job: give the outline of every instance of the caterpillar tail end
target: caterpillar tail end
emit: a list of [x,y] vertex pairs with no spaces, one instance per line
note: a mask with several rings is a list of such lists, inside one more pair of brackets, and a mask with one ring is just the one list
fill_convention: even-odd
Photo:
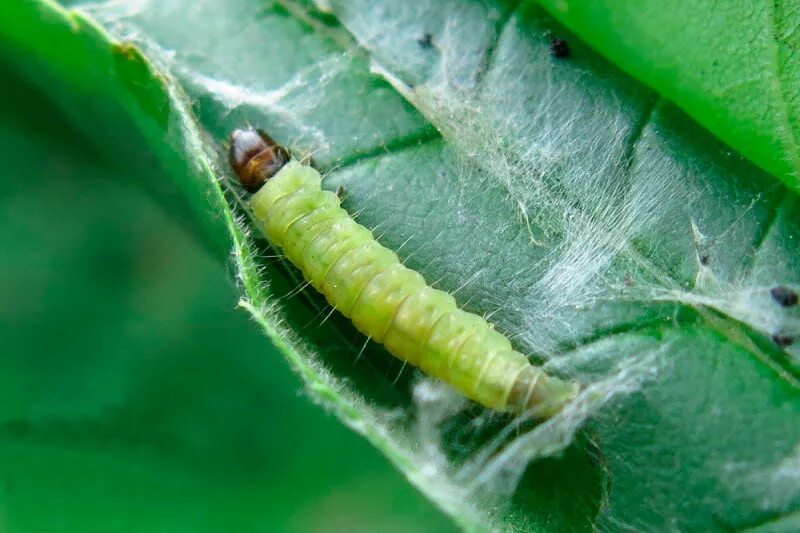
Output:
[[557,414],[572,400],[577,396],[583,386],[576,382],[566,382],[556,377],[550,376],[540,369],[536,369],[517,381],[512,392],[511,405],[514,410],[520,413],[529,413],[538,418],[548,418]]

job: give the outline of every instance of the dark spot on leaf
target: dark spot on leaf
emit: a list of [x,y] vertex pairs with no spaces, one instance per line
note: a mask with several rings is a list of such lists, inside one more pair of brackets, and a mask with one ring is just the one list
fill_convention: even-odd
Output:
[[784,348],[789,346],[793,344],[794,340],[793,336],[780,333],[776,333],[772,335],[771,340],[779,347]]
[[553,37],[550,42],[550,49],[552,56],[561,59],[566,58],[570,56],[570,49],[568,43],[564,40]]
[[428,49],[432,48],[433,44],[433,37],[431,33],[426,33],[420,37],[416,39],[417,44],[423,49]]
[[709,265],[710,261],[710,257],[708,254],[704,254],[699,257],[699,259],[700,263],[704,266],[705,266]]
[[790,288],[783,286],[776,286],[771,289],[770,293],[772,297],[777,303],[783,307],[792,307],[798,303],[798,294]]

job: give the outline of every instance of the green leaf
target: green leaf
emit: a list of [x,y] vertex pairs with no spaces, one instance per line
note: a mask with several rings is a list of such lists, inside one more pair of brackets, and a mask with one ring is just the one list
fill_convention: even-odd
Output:
[[538,0],[556,18],[620,67],[675,102],[698,122],[767,171],[783,180],[796,191],[800,189],[800,25],[800,5],[792,1],[754,2],[750,1],[728,2],[722,5],[702,0],[686,2],[667,2],[656,0],[594,1]]
[[298,394],[299,381],[247,317],[234,308],[235,290],[225,277],[224,268],[132,182],[97,157],[88,144],[36,90],[1,67],[0,150],[3,166],[0,237],[3,244],[0,310],[0,472],[0,531],[6,533],[38,531],[203,532],[268,530],[293,531],[325,530],[372,531],[448,530],[449,521],[398,474],[373,447]]
[[[324,12],[305,5],[210,1],[145,5],[110,3],[74,13],[44,2],[6,3],[0,10],[0,33],[8,61],[42,88],[131,177],[147,180],[173,212],[222,253],[230,246],[243,304],[306,382],[310,394],[380,449],[413,483],[463,527],[517,529],[790,529],[800,504],[800,484],[797,474],[800,405],[798,344],[786,344],[800,333],[800,307],[783,307],[770,293],[777,286],[800,291],[797,196],[704,132],[678,110],[604,61],[534,6],[485,2],[324,2]],[[345,187],[345,206],[434,285],[454,293],[467,310],[486,314],[518,347],[554,372],[586,382],[585,392],[563,414],[535,427],[467,406],[370,344],[361,354],[364,341],[347,322],[325,308],[321,296],[298,289],[297,271],[267,257],[275,252],[249,237],[241,206],[234,208],[223,148],[227,132],[249,120],[326,171],[325,187]],[[569,37],[571,58],[556,58],[549,52],[552,35]]]

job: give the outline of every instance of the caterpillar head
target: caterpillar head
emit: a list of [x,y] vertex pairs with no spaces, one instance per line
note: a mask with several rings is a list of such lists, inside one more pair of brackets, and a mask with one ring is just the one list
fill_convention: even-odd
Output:
[[285,148],[279,145],[263,131],[251,128],[234,130],[230,136],[229,162],[238,177],[241,184],[247,192],[256,192],[266,181],[277,173],[290,159],[290,154]]

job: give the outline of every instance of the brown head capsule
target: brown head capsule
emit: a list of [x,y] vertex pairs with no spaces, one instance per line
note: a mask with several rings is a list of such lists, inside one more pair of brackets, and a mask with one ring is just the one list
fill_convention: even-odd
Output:
[[279,145],[266,133],[252,128],[234,130],[230,136],[229,162],[239,179],[242,186],[249,192],[256,192],[266,181],[277,173],[290,159],[290,154],[285,148]]

